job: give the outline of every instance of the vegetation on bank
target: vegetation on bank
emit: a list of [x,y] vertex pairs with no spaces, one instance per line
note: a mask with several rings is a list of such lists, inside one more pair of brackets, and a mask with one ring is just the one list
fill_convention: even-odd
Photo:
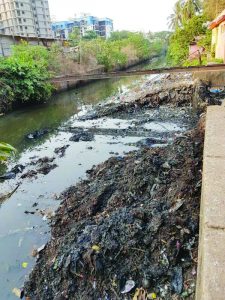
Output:
[[169,18],[169,23],[170,27],[173,31],[169,43],[168,54],[167,56],[169,65],[196,65],[200,64],[200,60],[197,59],[193,61],[189,59],[189,46],[191,42],[196,42],[198,46],[201,46],[205,48],[205,52],[201,59],[201,64],[206,64],[210,56],[210,61],[215,61],[215,54],[211,48],[212,31],[208,29],[209,22],[213,20],[216,16],[220,14],[225,7],[225,0],[178,0],[175,5],[173,14]]
[[169,34],[167,32],[145,35],[141,33],[132,33],[127,31],[117,32],[113,33],[111,38],[106,40],[99,37],[91,31],[86,33],[85,37],[81,38],[75,30],[71,34],[69,43],[63,47],[56,43],[52,45],[50,49],[42,46],[32,46],[23,41],[20,44],[13,47],[11,56],[7,58],[0,58],[0,112],[9,110],[16,105],[29,104],[46,101],[50,98],[52,91],[52,87],[48,80],[53,76],[74,73],[85,73],[90,69],[102,65],[106,71],[114,69],[126,67],[129,63],[136,62],[156,56],[165,55]]
[[103,65],[106,71],[118,68],[126,67],[130,62],[144,60],[155,56],[159,56],[164,53],[167,46],[168,39],[164,38],[169,35],[168,32],[164,32],[160,37],[160,33],[145,35],[139,32],[135,33],[126,31],[115,31],[110,38],[106,40],[99,37],[94,36],[91,31],[82,38],[79,35],[76,29],[70,34],[70,42],[71,46],[78,46],[78,55],[77,59],[84,64],[92,64],[93,62],[97,65]]
[[10,145],[3,142],[0,142],[0,163],[7,160],[10,157],[16,153],[16,149]]
[[47,81],[50,77],[49,67],[51,62],[51,56],[49,51],[45,47],[37,46],[30,46],[24,42],[19,45],[13,47],[13,54],[9,58],[0,58],[0,101],[6,104],[9,109],[13,104],[14,102],[21,103],[30,103],[47,100],[51,95],[52,88],[50,83]]

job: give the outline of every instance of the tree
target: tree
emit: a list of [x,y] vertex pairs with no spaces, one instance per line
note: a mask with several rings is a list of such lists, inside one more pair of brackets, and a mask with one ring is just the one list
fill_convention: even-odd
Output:
[[184,22],[190,19],[201,12],[202,4],[200,1],[201,0],[185,0],[183,4],[183,22]]
[[[204,16],[195,16],[185,23],[183,27],[177,28],[176,30],[171,37],[168,52],[168,60],[170,64],[175,65],[183,65],[186,61],[188,58],[189,50],[189,46],[196,36],[202,36],[203,39],[209,31],[206,26],[204,26],[206,19]],[[208,38],[207,41],[208,43]]]
[[79,28],[73,28],[72,32],[69,34],[69,38],[70,44],[73,48],[74,47],[78,46],[80,39],[81,39],[80,30]]
[[169,27],[174,30],[179,27],[182,26],[189,20],[197,14],[198,14],[201,12],[202,6],[201,0],[178,0],[175,4],[174,10],[173,14],[170,15],[168,19],[169,22],[168,23]]
[[203,10],[208,20],[211,21],[219,15],[225,8],[225,0],[203,0]]
[[110,39],[110,40],[115,41],[126,39],[129,37],[130,32],[125,30],[121,30],[123,31],[116,31],[112,32]]
[[169,28],[174,30],[179,27],[182,23],[183,17],[183,11],[182,0],[180,0],[176,2],[174,8],[173,13],[169,16],[168,21]]
[[86,31],[83,37],[84,40],[92,40],[97,38],[98,36],[96,32],[92,30],[87,30],[89,31]]

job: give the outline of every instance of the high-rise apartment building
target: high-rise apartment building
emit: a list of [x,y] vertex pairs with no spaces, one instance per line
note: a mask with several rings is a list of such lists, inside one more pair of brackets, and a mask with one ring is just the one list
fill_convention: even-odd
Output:
[[112,32],[113,32],[113,20],[112,20],[108,18],[98,18],[87,14],[80,17],[74,18],[73,20],[67,21],[56,22],[52,23],[52,29],[55,38],[63,38],[68,39],[69,35],[72,31],[75,28],[79,29],[80,33],[81,36],[85,36],[86,32],[89,31],[93,31],[99,36],[104,38],[108,38],[110,37]]
[[52,34],[50,16],[48,1],[46,0],[0,0],[0,33],[3,34],[15,36],[40,37],[41,38],[52,38]]

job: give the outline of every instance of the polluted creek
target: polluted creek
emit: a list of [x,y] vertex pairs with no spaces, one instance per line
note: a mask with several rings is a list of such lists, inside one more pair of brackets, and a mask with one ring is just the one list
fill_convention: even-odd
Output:
[[168,76],[134,78],[96,82],[83,87],[54,96],[51,102],[45,105],[17,111],[0,118],[0,129],[2,139],[9,143],[13,143],[18,150],[16,157],[7,167],[2,166],[0,180],[1,189],[0,200],[0,286],[2,299],[14,300],[16,294],[31,300],[50,299],[194,299],[196,283],[199,211],[204,123],[203,115],[207,105],[216,101],[208,91],[206,86],[199,86],[199,82],[194,82],[190,74]]

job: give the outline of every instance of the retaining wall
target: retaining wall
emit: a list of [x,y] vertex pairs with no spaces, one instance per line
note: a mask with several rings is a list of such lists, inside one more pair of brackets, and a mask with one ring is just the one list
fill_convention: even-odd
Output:
[[199,258],[198,263],[198,277],[196,295],[196,300],[225,300],[225,106],[210,106],[207,111],[204,154],[203,177],[200,222]]

